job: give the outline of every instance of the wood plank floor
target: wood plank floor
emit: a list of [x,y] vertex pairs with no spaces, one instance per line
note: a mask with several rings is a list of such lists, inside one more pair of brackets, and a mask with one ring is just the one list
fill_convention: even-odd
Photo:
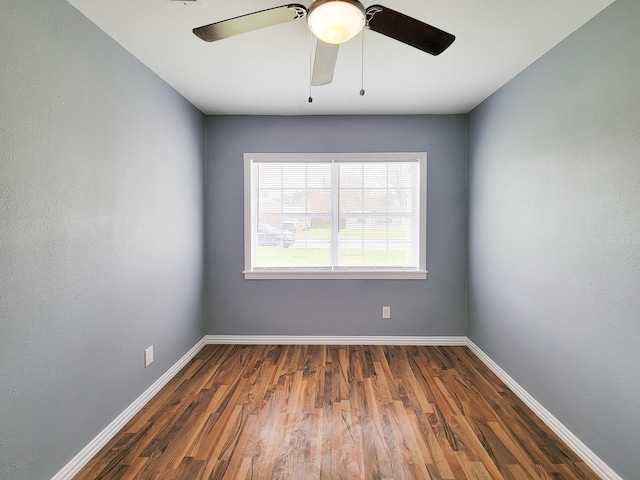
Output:
[[266,346],[208,345],[132,420],[77,476],[75,480],[190,479],[377,479],[474,479],[544,479],[589,480],[599,478],[465,347],[341,346]]

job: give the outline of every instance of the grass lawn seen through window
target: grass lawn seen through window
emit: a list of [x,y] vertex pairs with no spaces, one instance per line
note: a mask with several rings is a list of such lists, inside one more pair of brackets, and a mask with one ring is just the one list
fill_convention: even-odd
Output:
[[[331,263],[331,257],[329,248],[284,248],[276,246],[258,246],[257,251],[257,267],[329,267]],[[409,254],[410,250],[392,250],[388,251],[381,249],[374,250],[346,249],[339,249],[338,254],[338,266],[379,266],[384,267],[406,265],[405,256]]]

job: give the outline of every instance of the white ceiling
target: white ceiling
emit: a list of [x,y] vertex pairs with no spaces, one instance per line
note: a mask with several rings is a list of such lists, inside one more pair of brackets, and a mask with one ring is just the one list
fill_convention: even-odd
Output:
[[[165,0],[67,0],[74,6],[198,108],[205,114],[305,115],[336,114],[431,114],[466,113],[611,3],[613,0],[386,0],[381,4],[456,35],[456,40],[448,50],[436,57],[371,31],[364,31],[364,80],[365,96],[361,97],[361,40],[358,36],[340,47],[333,83],[310,89],[314,102],[309,104],[310,34],[303,19],[211,43],[200,40],[190,31],[195,27],[284,4],[283,0],[199,0],[199,4],[191,5]],[[308,7],[312,0],[300,1]],[[363,2],[366,7],[378,1]]]

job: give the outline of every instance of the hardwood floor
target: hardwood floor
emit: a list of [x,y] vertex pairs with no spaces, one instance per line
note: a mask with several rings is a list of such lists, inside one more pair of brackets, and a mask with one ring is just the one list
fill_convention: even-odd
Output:
[[587,480],[599,478],[546,427],[510,390],[465,347],[335,346],[265,346],[209,345],[204,348],[75,478],[79,480],[190,479],[421,479],[546,479]]

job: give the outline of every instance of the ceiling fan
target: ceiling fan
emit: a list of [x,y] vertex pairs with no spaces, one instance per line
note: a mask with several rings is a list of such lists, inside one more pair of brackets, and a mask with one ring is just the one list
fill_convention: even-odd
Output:
[[381,5],[373,5],[365,9],[359,0],[315,0],[308,9],[300,4],[289,4],[259,11],[198,27],[193,29],[193,33],[204,41],[211,42],[270,26],[307,17],[307,24],[312,33],[318,38],[311,81],[312,85],[317,86],[331,83],[340,44],[349,40],[365,28],[374,31],[421,50],[432,55],[439,55],[453,43],[455,36],[444,31]]

